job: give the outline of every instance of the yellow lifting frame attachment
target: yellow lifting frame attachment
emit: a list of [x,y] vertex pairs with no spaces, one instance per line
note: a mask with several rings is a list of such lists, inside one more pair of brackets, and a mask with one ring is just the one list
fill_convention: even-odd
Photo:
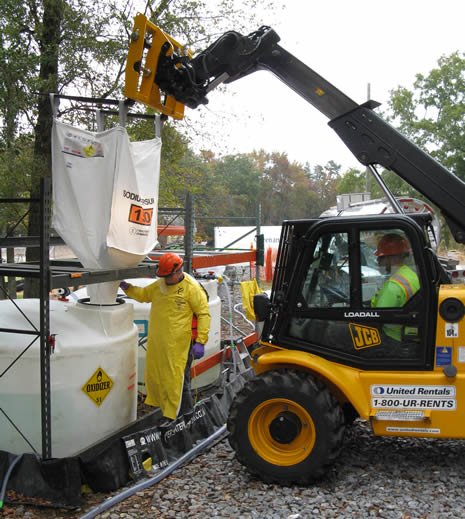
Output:
[[193,57],[190,51],[186,52],[185,48],[170,36],[148,20],[145,15],[139,14],[134,18],[134,25],[128,52],[125,74],[125,84],[124,93],[126,97],[142,103],[153,108],[162,113],[175,119],[182,119],[184,115],[184,104],[179,102],[172,96],[163,94],[155,82],[155,76],[162,46],[166,43],[170,44],[166,55],[170,56],[174,53]]

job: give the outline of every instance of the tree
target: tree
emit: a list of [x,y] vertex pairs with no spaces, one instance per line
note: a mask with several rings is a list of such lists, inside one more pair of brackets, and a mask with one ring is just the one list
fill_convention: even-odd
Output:
[[358,193],[365,192],[367,188],[366,172],[358,170],[355,168],[351,168],[343,174],[340,178],[337,183],[337,194]]
[[[35,197],[38,193],[40,178],[50,175],[50,133],[52,122],[52,111],[49,99],[49,93],[81,95],[101,97],[120,95],[128,40],[132,24],[133,5],[116,0],[97,4],[90,0],[32,0],[22,3],[5,0],[0,15],[0,25],[2,44],[0,55],[0,64],[6,73],[0,82],[0,120],[4,121],[4,130],[0,138],[4,147],[13,147],[20,132],[34,135],[33,146],[34,158],[29,178],[31,195]],[[214,37],[216,31],[222,31],[227,16],[232,13],[239,21],[244,11],[256,3],[250,0],[239,10],[232,0],[222,0],[214,4],[214,13],[209,13],[210,4],[202,1],[180,0],[161,0],[150,7],[155,22],[182,36],[181,41],[208,43],[206,34]],[[29,235],[38,235],[37,206],[32,206]],[[184,168],[193,171],[194,155],[185,155]],[[76,120],[76,115],[68,108],[60,113]],[[28,260],[38,259],[33,248],[28,253]],[[199,185],[192,181],[191,186]],[[1,160],[7,160],[4,154]]]
[[[6,9],[2,11],[1,24],[5,29],[2,33],[2,47],[1,62],[12,72],[4,77],[0,85],[0,116],[5,122],[3,141],[6,148],[14,148],[19,133],[33,133],[33,158],[29,176],[31,197],[38,198],[40,178],[50,175],[50,161],[52,110],[48,93],[60,93],[69,88],[77,89],[86,84],[95,87],[101,84],[100,78],[106,78],[105,68],[98,74],[92,73],[93,68],[104,62],[108,67],[110,59],[118,59],[118,53],[113,50],[111,40],[103,43],[102,27],[111,28],[112,13],[110,4],[96,10],[93,3],[87,0],[77,2],[73,0],[33,0],[19,5],[7,0]],[[39,235],[38,204],[32,204],[29,220],[29,235]],[[28,249],[27,260],[38,260],[38,249]],[[29,292],[30,284],[28,279],[25,292]],[[22,126],[17,125],[19,121],[26,121]]]
[[392,119],[401,131],[434,157],[453,173],[465,180],[465,53],[456,52],[448,56],[442,56],[438,61],[438,67],[433,69],[427,75],[417,74],[413,92],[401,86],[391,92],[389,104],[392,114]]
[[312,191],[304,166],[297,162],[290,162],[286,153],[273,152],[269,153],[262,150],[250,154],[261,174],[259,200],[261,204],[263,221],[264,225],[280,225],[284,219],[302,218],[312,216],[315,203],[316,196]]
[[[455,52],[448,56],[442,56],[438,61],[438,66],[425,75],[417,73],[413,91],[403,87],[399,87],[391,92],[391,97],[389,104],[392,113],[391,118],[401,131],[460,178],[465,181],[465,53]],[[448,227],[443,222],[442,227],[442,234],[443,240],[447,248],[452,239]],[[412,188],[403,186],[403,192],[413,196],[418,195]],[[398,189],[401,183],[399,179],[392,180]]]
[[306,165],[306,170],[310,183],[310,188],[316,196],[316,203],[313,216],[317,216],[327,209],[335,204],[336,200],[337,188],[341,175],[341,166],[333,161],[329,161],[325,166],[317,165],[312,168],[308,165]]
[[258,203],[261,173],[251,157],[247,155],[230,155],[217,160],[213,167],[213,182],[218,186],[217,195],[221,197],[221,204],[215,204],[214,207],[222,207],[223,216],[237,216],[254,217]]

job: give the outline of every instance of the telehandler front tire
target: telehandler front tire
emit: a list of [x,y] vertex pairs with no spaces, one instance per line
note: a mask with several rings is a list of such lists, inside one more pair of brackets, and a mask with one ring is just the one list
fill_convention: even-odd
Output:
[[287,485],[295,483],[304,485],[321,478],[339,454],[343,442],[345,422],[341,407],[324,383],[311,374],[295,370],[285,369],[270,371],[247,382],[232,403],[227,424],[230,444],[235,451],[237,458],[250,472],[268,483]]

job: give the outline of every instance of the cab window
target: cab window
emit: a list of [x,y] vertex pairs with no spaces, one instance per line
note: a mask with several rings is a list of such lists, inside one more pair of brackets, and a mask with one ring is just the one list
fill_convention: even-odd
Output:
[[350,270],[348,252],[348,237],[346,233],[327,233],[320,237],[314,249],[302,287],[302,298],[308,308],[325,308],[337,306],[341,307],[350,306]]

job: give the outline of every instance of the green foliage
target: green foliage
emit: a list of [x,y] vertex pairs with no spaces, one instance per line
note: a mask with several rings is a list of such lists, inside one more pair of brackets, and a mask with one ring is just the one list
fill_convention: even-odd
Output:
[[399,87],[391,92],[390,106],[394,123],[399,127],[401,131],[433,156],[447,168],[465,181],[465,53],[456,52],[448,56],[442,56],[438,62],[438,67],[433,69],[427,75],[417,74],[414,84],[414,90],[410,91],[404,87]]
[[3,148],[12,146],[18,133],[22,128],[20,116],[30,102],[29,91],[24,88],[25,84],[33,80],[38,61],[35,42],[33,38],[31,25],[32,21],[26,4],[12,0],[3,0],[0,15],[0,68],[2,72],[0,76],[0,117],[2,121],[0,137],[0,144]]
[[[455,52],[448,56],[442,56],[438,61],[438,66],[425,75],[417,73],[413,92],[404,87],[399,87],[391,92],[390,106],[394,123],[399,127],[401,131],[460,178],[465,181],[465,54],[461,52]],[[442,221],[442,239],[447,249],[452,244],[453,240],[446,225]],[[412,188],[404,185],[402,194],[417,195]],[[396,179],[392,181],[395,186],[396,195],[401,188],[400,181]]]
[[336,196],[338,192],[338,186],[341,176],[341,166],[333,161],[329,161],[325,166],[317,165],[313,168],[307,167],[307,173],[310,183],[310,188],[316,198],[312,216],[318,216],[329,207],[334,205],[336,201]]
[[261,173],[257,168],[252,158],[246,155],[237,155],[233,156],[227,156],[222,159],[217,160],[212,166],[212,179],[214,183],[216,196],[220,198],[221,203],[215,206],[222,207],[224,216],[255,216],[259,192],[260,180]]
[[356,193],[367,192],[367,176],[365,172],[358,170],[354,168],[351,168],[341,176],[337,183],[337,194]]
[[[211,178],[208,194],[209,203],[205,204],[205,215],[212,217],[219,216],[226,218],[220,225],[251,225],[261,204],[262,225],[280,225],[284,220],[316,217],[329,207],[335,204],[337,186],[340,181],[340,166],[331,161],[326,165],[312,167],[289,161],[286,153],[273,152],[269,153],[262,150],[247,154],[230,155],[217,160],[212,153],[204,153],[205,167],[211,172],[205,176]],[[249,217],[245,221],[228,220],[227,217]],[[212,228],[216,223],[205,229],[212,237]]]
[[[207,171],[200,156],[196,155],[189,147],[187,138],[180,134],[170,122],[164,122],[162,132],[162,145],[159,194],[159,207],[179,207],[183,206],[185,198],[187,192],[191,193],[201,203],[203,193],[207,188]],[[133,140],[140,141],[154,138],[154,120],[139,120],[128,125],[128,133]]]
[[273,152],[268,154],[262,150],[252,154],[259,170],[261,171],[260,191],[259,198],[262,206],[263,224],[268,225],[280,225],[283,220],[288,219],[311,217],[315,215],[315,207],[317,203],[317,195],[313,190],[306,168],[302,164],[295,162],[290,162],[286,153]]
[[[247,0],[238,5],[237,0],[218,0],[214,2],[209,2],[205,0],[158,0],[151,5],[148,3],[149,10],[147,14],[151,21],[180,42],[189,46],[196,52],[205,48],[214,40],[226,31],[231,30],[248,33],[257,28],[257,16],[263,14],[263,6],[259,0]],[[271,15],[274,9],[273,1],[267,3],[267,18]]]
[[[5,149],[0,150],[0,198],[15,198],[28,196],[29,178],[33,160],[33,141],[31,136],[25,136],[24,138],[16,140],[14,144]],[[24,218],[29,206],[23,203],[9,203],[7,204],[0,204],[0,236],[4,236],[8,234],[15,235],[21,234],[27,236],[27,218]]]
[[129,16],[129,9],[122,6],[120,2],[112,1],[96,3],[90,0],[65,0],[61,32],[60,43],[59,93],[71,93],[70,88],[74,94],[101,97],[108,97],[121,91],[120,81],[122,77],[126,55],[128,34],[131,23]]

